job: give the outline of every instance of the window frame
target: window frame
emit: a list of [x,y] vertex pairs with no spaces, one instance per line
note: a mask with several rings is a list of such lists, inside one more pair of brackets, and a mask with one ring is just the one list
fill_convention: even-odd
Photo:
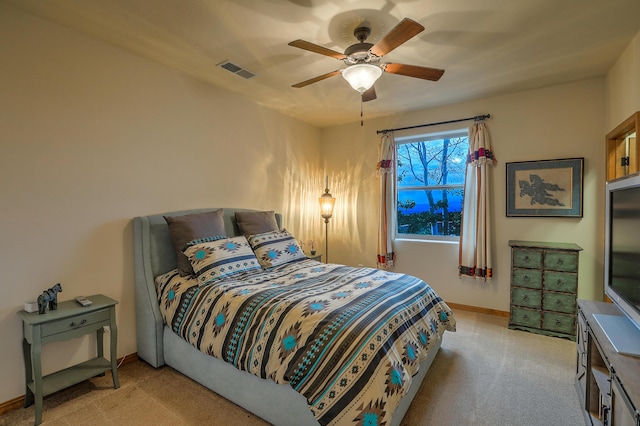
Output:
[[[417,142],[426,142],[443,139],[446,137],[452,138],[461,137],[466,137],[468,145],[469,133],[467,128],[457,128],[449,130],[395,138],[395,162],[393,170],[394,180],[394,194],[392,214],[393,226],[393,239],[406,241],[409,240],[414,240],[430,242],[444,242],[459,243],[460,236],[429,235],[400,233],[398,228],[398,196],[399,192],[398,183],[398,165],[399,157],[398,152],[399,146]],[[403,187],[403,190],[446,189],[461,189],[463,193],[463,203],[464,201],[464,195],[465,183],[463,179],[463,184],[458,184],[414,186]],[[466,165],[467,159],[465,155],[464,161],[465,163],[465,181],[466,179]]]

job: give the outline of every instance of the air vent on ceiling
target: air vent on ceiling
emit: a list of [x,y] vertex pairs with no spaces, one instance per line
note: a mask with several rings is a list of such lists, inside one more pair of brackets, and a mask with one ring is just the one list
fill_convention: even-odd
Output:
[[224,62],[218,64],[217,67],[218,66],[229,71],[246,79],[248,79],[253,77],[256,75],[251,72],[243,68],[228,61],[224,61]]

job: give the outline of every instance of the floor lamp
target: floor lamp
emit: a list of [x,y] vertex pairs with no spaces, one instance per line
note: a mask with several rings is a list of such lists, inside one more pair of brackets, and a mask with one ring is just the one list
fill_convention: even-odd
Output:
[[328,175],[326,178],[326,186],[325,191],[319,199],[321,215],[324,219],[325,225],[325,263],[328,263],[328,226],[329,220],[332,216],[335,200],[329,192],[328,185]]

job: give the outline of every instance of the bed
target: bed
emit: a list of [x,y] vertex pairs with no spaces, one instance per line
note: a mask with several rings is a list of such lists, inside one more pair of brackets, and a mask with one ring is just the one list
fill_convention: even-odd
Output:
[[[224,208],[188,210],[134,218],[134,240],[137,356],[156,368],[167,365],[274,425],[371,424],[399,425],[409,407],[440,347],[444,330],[455,331],[455,317],[449,308],[428,285],[414,277],[368,268],[355,268],[303,259],[273,268],[253,270],[204,282],[189,283],[177,277],[177,260],[165,216],[174,217],[221,211],[227,237],[241,236],[235,217],[236,212],[253,212],[247,209]],[[301,318],[314,316],[321,307],[305,279],[323,291],[329,290],[332,295],[347,293],[334,286],[334,281],[349,281],[349,291],[358,293],[373,282],[377,286],[379,280],[391,280],[398,286],[404,280],[417,287],[406,294],[429,293],[411,308],[430,312],[421,331],[381,343],[374,352],[385,346],[395,353],[397,362],[388,362],[387,381],[366,383],[374,374],[357,371],[367,353],[366,344],[372,351],[376,343],[372,334],[345,349],[333,349],[333,362],[324,364],[314,376],[306,377],[304,371],[313,370],[306,363],[313,364],[317,353],[330,346],[318,344],[318,339],[299,338],[308,343],[305,347],[292,343],[292,350],[283,354],[287,341],[281,341],[279,357],[290,361],[304,359],[302,363],[269,369],[264,366],[272,364],[265,353],[258,364],[256,355],[263,346],[254,344],[251,353],[224,360],[215,357],[216,350],[196,347],[196,341],[217,325],[201,326],[198,338],[188,343],[189,333],[200,321],[185,322],[182,318],[191,315],[180,311],[192,299],[213,300],[235,291],[234,297],[247,291],[247,276],[251,282],[250,290],[259,293],[278,293],[270,289],[287,280],[285,287],[290,294],[295,287],[301,301],[306,296],[305,308],[296,314]],[[401,333],[397,317],[409,316],[406,311],[395,314],[395,326],[390,320],[375,331],[378,341],[389,332]],[[355,400],[346,406],[326,408],[335,394],[342,392],[343,382],[347,383],[342,400],[347,400],[347,390]],[[264,378],[235,367],[232,359],[244,359],[236,364],[250,367],[252,359]],[[361,398],[363,390],[379,393],[379,398]],[[385,367],[381,363],[366,370],[385,373]],[[168,309],[169,299],[180,299],[180,306]],[[349,358],[337,363],[335,357],[342,352]],[[226,337],[226,353],[238,343],[229,344],[231,338]],[[282,227],[282,216],[275,214],[278,228]],[[253,324],[253,329],[266,329],[267,325]],[[354,318],[365,314],[352,308]],[[326,374],[329,370],[336,372],[335,378]],[[269,315],[273,315],[279,308],[270,308]],[[327,326],[325,317],[322,323],[326,334]],[[357,388],[351,382],[365,383]],[[416,364],[404,371],[412,361]],[[320,387],[319,381],[328,382]],[[398,294],[403,292],[391,289]],[[353,376],[351,381],[344,379]]]

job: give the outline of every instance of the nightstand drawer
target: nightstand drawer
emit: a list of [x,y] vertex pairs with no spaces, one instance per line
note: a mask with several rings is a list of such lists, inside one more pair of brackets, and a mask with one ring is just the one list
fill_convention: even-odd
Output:
[[578,277],[577,273],[566,272],[548,271],[544,271],[544,277],[545,289],[548,290],[560,291],[570,293],[577,293]]
[[544,268],[550,270],[570,272],[578,272],[578,254],[574,252],[554,251],[547,251],[545,255],[544,264]]
[[529,287],[527,288],[542,289],[542,271],[538,270],[530,269],[513,268],[512,275],[512,283],[514,286]]
[[62,319],[42,324],[41,329],[41,336],[44,337],[66,332],[89,326],[93,324],[104,322],[109,322],[110,316],[109,311],[105,309]]
[[518,307],[512,306],[511,311],[510,323],[514,325],[518,325],[535,328],[540,328],[542,320],[542,315],[541,311],[537,310]]
[[561,293],[549,291],[543,291],[543,301],[542,306],[543,310],[547,310],[552,311],[568,313],[575,313],[577,306],[576,298],[575,294]]
[[518,249],[513,249],[513,267],[519,267],[537,269],[542,269],[542,250]]
[[511,303],[514,305],[535,308],[541,307],[542,295],[540,290],[536,290],[524,288],[516,287],[512,287],[511,294]]
[[560,313],[550,312],[543,312],[543,321],[542,328],[546,330],[562,333],[574,336],[576,335],[575,326],[575,315],[564,314]]

